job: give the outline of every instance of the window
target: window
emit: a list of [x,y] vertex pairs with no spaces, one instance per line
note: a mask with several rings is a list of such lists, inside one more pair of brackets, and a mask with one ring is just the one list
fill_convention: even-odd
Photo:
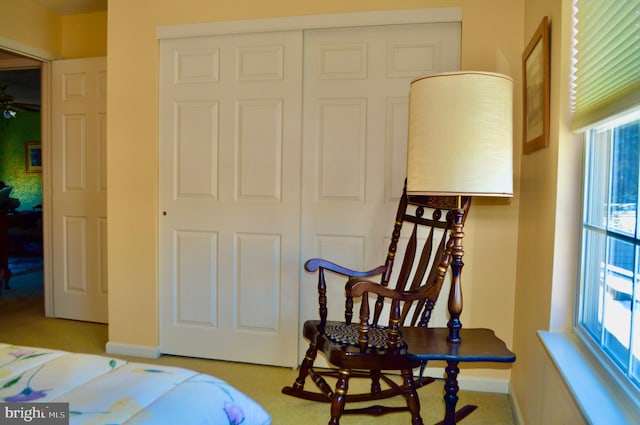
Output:
[[636,0],[574,0],[574,36],[572,72],[573,108],[572,129],[584,134],[585,150],[585,164],[584,169],[580,277],[577,310],[577,331],[594,351],[601,362],[617,379],[624,393],[632,396],[636,403],[640,403],[640,216],[639,212],[640,152],[640,56],[637,48],[640,37],[640,3]]
[[635,112],[607,125],[585,131],[585,165],[581,270],[578,322],[578,326],[636,388],[640,390],[640,224],[638,188],[640,177],[640,113]]

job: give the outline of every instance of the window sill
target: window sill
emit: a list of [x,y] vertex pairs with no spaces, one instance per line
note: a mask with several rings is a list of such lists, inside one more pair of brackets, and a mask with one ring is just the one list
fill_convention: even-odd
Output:
[[557,332],[539,331],[538,334],[545,348],[566,384],[576,403],[589,423],[600,424],[632,425],[637,423],[638,409],[586,348],[575,334]]

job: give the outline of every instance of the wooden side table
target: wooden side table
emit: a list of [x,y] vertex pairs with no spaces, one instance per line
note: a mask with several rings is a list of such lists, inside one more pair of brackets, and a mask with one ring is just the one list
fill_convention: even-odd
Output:
[[424,361],[431,360],[442,360],[447,361],[444,399],[446,408],[444,420],[438,424],[452,425],[466,416],[474,410],[476,406],[465,406],[456,416],[456,405],[458,398],[457,393],[459,389],[457,378],[459,371],[458,362],[488,362],[509,363],[514,362],[516,358],[515,354],[508,350],[504,342],[496,336],[492,330],[481,328],[460,328],[461,343],[451,343],[446,340],[449,333],[448,328],[403,328],[403,338],[407,344],[407,350],[410,357],[416,360]]

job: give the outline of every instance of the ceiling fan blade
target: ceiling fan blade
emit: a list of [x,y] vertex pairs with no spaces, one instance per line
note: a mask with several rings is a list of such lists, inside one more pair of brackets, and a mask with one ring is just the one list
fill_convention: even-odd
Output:
[[38,112],[42,109],[41,108],[39,104],[32,103],[28,103],[12,102],[12,107],[17,110],[20,110],[28,112]]

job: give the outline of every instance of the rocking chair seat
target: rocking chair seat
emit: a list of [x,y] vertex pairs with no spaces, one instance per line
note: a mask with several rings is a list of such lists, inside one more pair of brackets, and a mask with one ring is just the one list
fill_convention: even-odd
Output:
[[[335,343],[351,346],[359,346],[358,338],[359,336],[359,330],[357,325],[353,324],[338,323],[336,324],[331,324],[326,326],[325,333],[329,339]],[[381,350],[386,348],[388,341],[388,328],[384,326],[373,325],[368,329],[369,339],[366,345],[370,348]],[[397,346],[400,348],[404,348],[407,346],[401,338]]]
[[343,365],[343,367],[351,367],[355,369],[390,370],[412,369],[419,367],[421,362],[408,359],[406,348],[406,344],[402,339],[399,347],[393,351],[386,351],[387,337],[387,328],[380,326],[370,327],[370,343],[366,351],[361,351],[358,342],[358,325],[335,321],[327,321],[324,335],[320,335],[318,328],[321,320],[309,320],[304,323],[303,335],[310,340],[318,342],[318,349],[326,353],[330,363]]

